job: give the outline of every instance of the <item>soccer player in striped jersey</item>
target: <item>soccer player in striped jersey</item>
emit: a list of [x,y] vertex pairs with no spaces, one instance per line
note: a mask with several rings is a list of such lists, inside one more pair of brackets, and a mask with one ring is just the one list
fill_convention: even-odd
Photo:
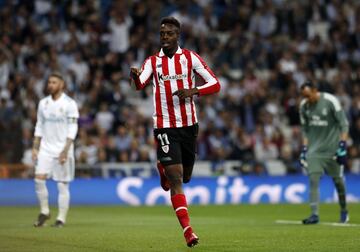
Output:
[[345,165],[347,152],[346,145],[349,125],[344,111],[341,107],[339,100],[334,96],[328,93],[318,91],[317,87],[312,82],[308,81],[301,86],[301,93],[304,98],[301,102],[300,107],[300,115],[303,137],[303,145],[300,158],[300,162],[307,171],[310,182],[310,199],[311,215],[307,218],[303,220],[303,224],[315,224],[319,222],[319,182],[321,175],[325,172],[332,177],[338,195],[340,207],[340,223],[348,223],[349,217],[346,205],[346,194],[343,170]]
[[[130,77],[137,90],[145,88],[152,79],[154,110],[153,118],[154,124],[154,135],[157,142],[158,167],[162,189],[170,191],[172,204],[183,231],[186,242],[189,247],[196,245],[199,239],[190,225],[187,202],[181,185],[190,181],[195,160],[195,149],[198,130],[198,122],[194,100],[194,96],[201,96],[213,94],[219,92],[220,86],[218,79],[199,55],[192,51],[179,47],[180,23],[174,17],[167,17],[161,20],[160,35],[161,51],[147,58],[143,64],[141,69],[131,68]],[[195,85],[195,74],[203,78],[204,84],[200,86]]]
[[34,224],[35,227],[42,227],[50,217],[48,201],[48,192],[46,184],[46,179],[51,178],[57,182],[58,193],[58,214],[55,223],[51,226],[56,227],[63,227],[65,222],[70,202],[69,182],[73,180],[75,167],[73,142],[76,136],[78,128],[77,122],[79,115],[78,108],[76,102],[64,93],[65,84],[61,74],[54,73],[49,76],[47,84],[47,89],[50,95],[44,98],[39,102],[37,114],[37,120],[35,129],[33,146],[32,151],[32,157],[35,162],[35,189],[40,205],[40,213],[37,220]]

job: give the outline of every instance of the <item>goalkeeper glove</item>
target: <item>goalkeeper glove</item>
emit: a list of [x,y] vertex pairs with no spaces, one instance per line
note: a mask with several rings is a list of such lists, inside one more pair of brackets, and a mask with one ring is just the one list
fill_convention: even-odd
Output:
[[342,141],[339,142],[339,144],[338,148],[336,152],[336,159],[337,163],[341,165],[345,165],[346,164],[347,156],[347,149],[346,142],[342,140]]
[[307,167],[308,165],[307,160],[306,162],[306,158],[307,150],[308,150],[306,145],[303,145],[301,149],[300,160],[299,159],[301,167],[304,168],[302,167]]

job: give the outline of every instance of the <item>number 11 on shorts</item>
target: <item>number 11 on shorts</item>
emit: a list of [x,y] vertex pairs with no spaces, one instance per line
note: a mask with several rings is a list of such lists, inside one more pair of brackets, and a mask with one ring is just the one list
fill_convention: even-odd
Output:
[[158,134],[157,137],[159,140],[161,144],[162,148],[162,150],[166,153],[168,153],[169,149],[169,143],[170,145],[167,134],[165,133],[162,134]]

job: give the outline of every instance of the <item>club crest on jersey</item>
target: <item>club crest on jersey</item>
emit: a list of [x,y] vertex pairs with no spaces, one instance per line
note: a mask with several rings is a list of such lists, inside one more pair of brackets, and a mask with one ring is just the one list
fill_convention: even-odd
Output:
[[180,60],[180,63],[184,66],[188,65],[187,64],[187,62],[186,58],[184,58]]
[[327,111],[325,107],[322,111],[322,113],[325,117],[327,115]]
[[163,147],[162,145],[162,149],[164,153],[168,153],[169,151],[169,145],[164,145]]

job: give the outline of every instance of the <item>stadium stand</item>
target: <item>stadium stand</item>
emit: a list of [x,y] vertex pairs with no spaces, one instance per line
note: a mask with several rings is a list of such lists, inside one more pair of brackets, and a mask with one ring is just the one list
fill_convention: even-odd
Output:
[[300,138],[298,108],[299,102],[299,87],[307,78],[319,83],[321,90],[333,93],[340,99],[347,113],[351,126],[347,172],[360,173],[360,1],[350,0],[345,2],[337,0],[307,1],[264,0],[254,1],[195,0],[177,1],[170,0],[156,1],[85,1],[81,0],[65,1],[12,1],[0,0],[0,163],[32,165],[29,155],[36,116],[36,103],[46,94],[44,89],[48,74],[54,70],[59,71],[65,76],[68,91],[77,101],[80,107],[79,134],[76,143],[76,162],[84,167],[114,162],[147,162],[155,160],[154,143],[152,133],[150,88],[138,94],[129,86],[128,75],[130,66],[138,66],[147,56],[159,50],[158,28],[161,17],[168,15],[174,16],[181,21],[183,33],[181,43],[184,47],[197,51],[215,71],[222,85],[222,91],[218,96],[201,99],[198,114],[201,124],[198,145],[198,160],[214,162],[214,175],[223,172],[219,165],[226,159],[241,162],[232,170],[244,174],[285,174],[301,172],[297,160],[300,150]]

